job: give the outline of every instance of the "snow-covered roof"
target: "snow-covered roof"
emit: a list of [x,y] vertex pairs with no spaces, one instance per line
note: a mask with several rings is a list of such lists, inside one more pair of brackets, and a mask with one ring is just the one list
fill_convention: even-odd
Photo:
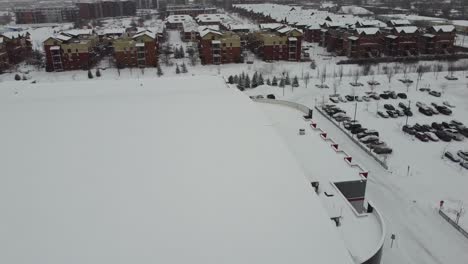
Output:
[[303,169],[265,115],[243,92],[225,88],[225,81],[212,75],[199,77],[130,79],[27,84],[32,88],[19,89],[7,86],[0,90],[0,122],[4,125],[0,139],[0,173],[2,177],[0,192],[1,223],[3,244],[0,256],[0,263],[15,263],[19,257],[29,263],[61,264],[65,262],[86,263],[94,259],[104,264],[151,263],[202,263],[209,264],[250,262],[276,264],[292,263],[301,264],[315,262],[331,264],[350,264],[354,263],[341,237],[307,179]]
[[432,29],[437,32],[446,32],[444,33],[453,32],[455,31],[455,26],[451,25],[441,25],[439,26],[432,26]]
[[119,35],[125,33],[126,28],[106,28],[99,31],[99,34],[104,35]]
[[360,39],[356,36],[351,36],[349,37],[348,38],[348,39],[352,40],[356,40]]
[[339,11],[339,12],[347,14],[358,15],[370,15],[374,13],[362,7],[356,6],[342,6]]
[[60,46],[53,46],[49,48],[51,49],[49,50],[60,50]]
[[139,32],[133,36],[134,39],[145,35],[151,38],[156,39],[156,33],[153,32],[149,30],[144,30],[140,32]]
[[166,22],[171,23],[181,23],[189,21],[193,21],[193,18],[189,15],[169,15],[165,20]]
[[435,35],[426,33],[427,34],[423,34],[424,37],[433,38],[435,37]]
[[418,27],[414,26],[408,26],[404,27],[395,27],[394,29],[399,33],[403,33],[410,34],[414,33],[418,31]]
[[195,20],[200,23],[221,23],[225,21],[231,20],[227,15],[223,14],[201,14],[196,17]]
[[221,44],[221,41],[219,40],[212,40],[211,43],[214,44]]
[[61,34],[58,34],[53,37],[61,41],[67,41],[73,38],[70,36],[65,35]]
[[61,32],[68,35],[76,36],[85,35],[89,35],[93,34],[93,30],[91,29],[71,29],[73,30],[68,30]]
[[210,29],[211,28],[206,28],[201,31],[199,31],[200,36],[203,37],[210,33],[218,35],[222,35],[222,33],[216,30]]
[[411,25],[411,22],[409,20],[405,19],[399,19],[397,20],[390,20],[390,24],[394,26],[407,26]]
[[284,26],[284,24],[278,23],[263,23],[259,25],[260,29],[267,29],[274,30],[276,29]]
[[28,33],[28,31],[7,31],[0,34],[8,38],[13,39],[11,38],[25,37]]
[[296,41],[299,40],[295,37],[290,37],[289,36],[288,41]]
[[146,45],[143,43],[139,43],[141,42],[137,43],[134,45],[137,47],[143,47]]
[[399,36],[391,35],[387,35],[384,37],[391,39],[397,39],[398,37]]
[[378,28],[372,28],[368,27],[370,28],[356,28],[356,32],[361,35],[361,34],[370,35],[374,35],[380,32],[380,29]]

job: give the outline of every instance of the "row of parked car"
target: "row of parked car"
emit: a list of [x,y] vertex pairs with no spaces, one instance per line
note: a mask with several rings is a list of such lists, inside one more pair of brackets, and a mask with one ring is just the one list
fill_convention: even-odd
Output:
[[452,108],[456,107],[448,102],[445,102],[441,105],[435,103],[431,103],[431,106],[421,102],[417,102],[416,105],[418,108],[419,112],[427,116],[431,116],[440,114],[447,115],[451,115],[452,113],[451,107]]
[[428,92],[428,94],[433,96],[436,97],[441,97],[442,93],[441,95],[441,92],[429,89],[430,88],[420,88],[419,90],[423,92]]
[[377,113],[380,117],[384,118],[388,118],[390,117],[395,118],[405,116],[413,116],[413,114],[410,108],[410,106],[402,102],[401,101],[398,105],[399,109],[391,104],[386,104],[384,105],[385,111],[378,111]]
[[444,156],[453,162],[460,164],[463,168],[468,169],[468,152],[460,150],[460,151],[457,152],[457,155],[455,155],[451,152],[450,151],[446,151],[444,154]]
[[453,120],[449,122],[444,122],[440,123],[434,122],[430,125],[425,124],[421,125],[417,123],[412,126],[406,125],[402,128],[403,132],[408,134],[413,135],[421,141],[426,142],[432,141],[435,142],[440,141],[449,142],[453,140],[456,141],[462,141],[466,137],[468,137],[468,128],[462,123],[456,120]]
[[379,94],[375,92],[366,92],[366,95],[362,96],[350,95],[346,95],[343,97],[340,95],[331,95],[329,98],[331,102],[335,103],[339,103],[354,102],[354,101],[359,102],[368,102],[372,100],[389,99],[407,99],[407,97],[406,93],[396,93],[393,91],[384,91],[383,93]]
[[373,129],[369,129],[364,127],[357,121],[350,118],[346,113],[346,112],[335,105],[324,105],[322,108],[331,118],[338,122],[343,122],[344,128],[349,131],[352,135],[356,137],[358,141],[366,146],[370,149],[377,154],[390,154],[394,151],[386,143],[380,140],[379,136],[379,132]]

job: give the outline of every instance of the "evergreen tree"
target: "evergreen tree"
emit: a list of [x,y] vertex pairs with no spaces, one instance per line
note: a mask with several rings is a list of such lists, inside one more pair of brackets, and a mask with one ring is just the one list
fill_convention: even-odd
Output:
[[251,88],[251,81],[249,75],[247,74],[245,78],[245,88]]
[[15,78],[16,81],[20,81],[21,80],[21,76],[19,74],[15,74],[14,80]]
[[280,81],[279,86],[280,88],[284,88],[285,86],[285,80],[283,77]]
[[157,69],[157,73],[158,77],[161,77],[163,74],[162,70],[159,64],[158,63]]
[[96,77],[101,77],[101,73],[99,69],[100,68],[96,69],[96,74],[95,72]]
[[237,75],[235,75],[233,79],[234,83],[237,84],[239,83],[239,76]]
[[26,75],[23,75],[22,78],[22,80],[27,80],[27,79]]
[[271,86],[271,82],[269,78],[268,77],[266,84],[269,86]]
[[292,87],[298,87],[299,86],[298,77],[296,76],[294,76],[292,84]]
[[185,52],[182,46],[181,45],[179,52],[179,57],[181,58],[185,58]]
[[245,78],[240,78],[238,84],[237,83],[237,88],[242,91],[244,91],[245,87]]
[[258,85],[264,85],[265,84],[264,79],[262,74],[260,73],[259,77],[258,78]]
[[187,73],[188,71],[185,63],[183,61],[181,68],[182,66],[182,73]]
[[91,79],[94,77],[91,71],[89,69],[88,71],[88,78]]
[[252,82],[251,86],[252,88],[256,88],[258,85],[258,76],[257,72],[255,72],[252,78]]
[[310,64],[310,68],[313,69],[317,68],[316,67],[316,65],[315,60],[312,60]]
[[277,86],[278,85],[278,81],[276,77],[277,76],[274,76],[272,82],[272,86]]
[[287,73],[285,80],[285,85],[291,85],[291,81],[289,75],[289,73]]
[[180,69],[178,63],[176,66],[176,74],[180,74]]
[[234,84],[234,78],[231,74],[228,78],[228,83],[230,84]]

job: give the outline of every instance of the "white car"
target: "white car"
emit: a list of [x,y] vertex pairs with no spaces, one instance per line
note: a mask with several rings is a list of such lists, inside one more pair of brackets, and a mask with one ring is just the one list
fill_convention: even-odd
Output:
[[426,136],[430,139],[429,140],[436,142],[440,140],[439,139],[435,133],[431,132],[425,132]]

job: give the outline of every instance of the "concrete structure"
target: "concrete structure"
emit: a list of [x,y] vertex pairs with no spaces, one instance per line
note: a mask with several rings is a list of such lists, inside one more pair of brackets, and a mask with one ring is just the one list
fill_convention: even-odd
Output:
[[207,29],[203,29],[199,34],[199,51],[200,57],[202,64],[216,64],[233,63],[237,63],[242,61],[241,47],[241,41],[240,37],[236,34],[232,32],[227,31],[223,32],[215,30],[209,28]]
[[194,19],[189,15],[171,15],[167,17],[166,16],[165,23],[167,28],[170,29],[174,29],[183,30],[184,24],[185,23],[190,23],[194,22]]
[[141,68],[148,67],[156,67],[158,63],[158,46],[157,37],[155,33],[149,30],[144,30],[135,33],[135,34],[126,33],[113,41],[113,48],[115,61],[117,68],[132,67],[137,67]]
[[62,71],[84,69],[88,69],[94,65],[99,58],[96,48],[99,40],[98,36],[91,30],[73,30],[69,31],[66,31],[49,38],[44,41],[44,47],[46,62],[46,71]]

